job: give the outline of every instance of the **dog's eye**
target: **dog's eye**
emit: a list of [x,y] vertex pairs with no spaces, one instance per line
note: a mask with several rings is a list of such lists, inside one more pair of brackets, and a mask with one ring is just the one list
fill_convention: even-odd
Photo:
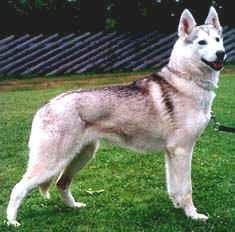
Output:
[[201,45],[206,45],[207,43],[207,41],[205,40],[201,40],[197,43]]
[[220,40],[220,38],[218,37],[216,37],[216,41],[219,42]]

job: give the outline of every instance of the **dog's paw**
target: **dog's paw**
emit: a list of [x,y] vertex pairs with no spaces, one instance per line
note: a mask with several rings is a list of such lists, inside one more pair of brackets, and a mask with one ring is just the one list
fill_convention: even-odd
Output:
[[195,213],[189,216],[194,220],[199,220],[204,221],[208,220],[208,216],[207,216],[203,214],[197,213]]
[[44,199],[49,200],[50,198],[50,192],[46,190],[47,191],[45,191],[40,188],[39,190],[41,195]]
[[10,220],[12,221],[8,221],[7,224],[9,226],[19,227],[21,225],[18,221],[14,220]]
[[46,192],[43,196],[44,199],[49,200],[51,197],[50,193],[48,192]]
[[86,207],[86,204],[79,202],[74,202],[73,206],[71,207],[78,208],[82,208]]
[[198,213],[196,208],[192,205],[190,205],[184,208],[184,209],[187,216],[194,220],[197,220],[206,221],[208,218],[209,217],[203,214]]

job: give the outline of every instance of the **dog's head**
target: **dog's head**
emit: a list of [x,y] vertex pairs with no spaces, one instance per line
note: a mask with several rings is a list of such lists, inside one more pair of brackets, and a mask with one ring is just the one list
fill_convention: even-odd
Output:
[[223,43],[222,30],[217,13],[214,7],[211,7],[210,9],[204,25],[197,26],[193,16],[192,15],[189,10],[185,9],[182,14],[180,20],[178,28],[179,42],[180,46],[177,47],[181,50],[179,51],[177,48],[177,53],[182,53],[182,56],[187,59],[191,59],[192,62],[199,67],[206,67],[213,70],[218,71],[223,67],[224,60],[226,55]]

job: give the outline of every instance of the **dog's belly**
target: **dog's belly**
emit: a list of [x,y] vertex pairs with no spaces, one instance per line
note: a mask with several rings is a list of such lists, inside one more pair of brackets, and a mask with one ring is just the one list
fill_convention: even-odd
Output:
[[128,131],[128,125],[126,128],[118,127],[107,127],[93,128],[92,130],[92,134],[97,138],[101,139],[105,139],[113,143],[121,145],[121,146],[130,148],[130,149],[142,152],[154,151],[158,151],[164,149],[165,145],[165,140],[161,137],[159,131],[158,133],[151,128],[145,128],[144,130],[141,128],[136,128],[133,130],[129,129]]
[[119,142],[120,145],[126,147],[127,147],[133,150],[141,152],[148,152],[159,151],[163,150],[165,146],[165,142],[163,139],[159,138],[148,137],[148,136],[143,137],[139,136],[136,136],[132,139]]

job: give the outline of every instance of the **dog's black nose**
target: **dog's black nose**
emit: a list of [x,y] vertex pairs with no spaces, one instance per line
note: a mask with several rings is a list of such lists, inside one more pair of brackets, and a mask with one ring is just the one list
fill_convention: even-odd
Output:
[[221,50],[220,50],[216,52],[217,57],[219,60],[223,60],[225,56],[225,51]]

